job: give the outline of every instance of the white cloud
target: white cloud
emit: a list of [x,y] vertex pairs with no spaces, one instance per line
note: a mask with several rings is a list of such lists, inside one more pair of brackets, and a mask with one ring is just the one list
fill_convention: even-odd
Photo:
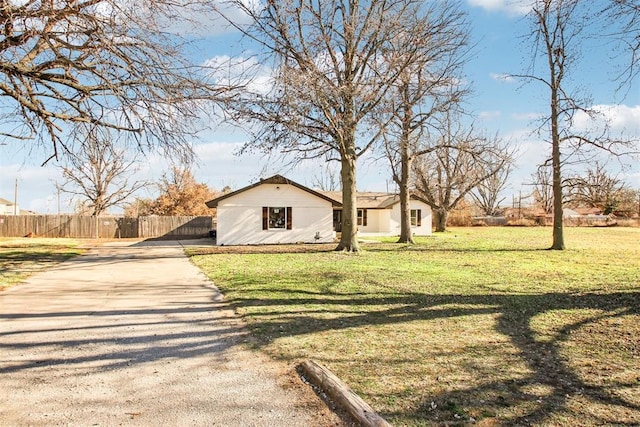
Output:
[[514,83],[516,79],[512,76],[508,74],[502,73],[490,73],[490,77],[494,80],[499,81],[497,82]]
[[226,161],[236,159],[235,153],[242,147],[242,143],[232,142],[228,143],[222,142],[212,142],[210,143],[204,143],[198,144],[193,148],[200,162],[217,161]]
[[209,59],[202,65],[210,70],[210,75],[215,79],[215,83],[222,86],[229,85],[246,85],[249,91],[260,94],[265,94],[272,88],[273,71],[270,67],[259,62],[256,57],[249,57],[220,55]]
[[[530,127],[526,127],[511,132],[502,136],[505,141],[510,141],[514,148],[517,148],[516,166],[510,179],[513,189],[517,189],[520,184],[524,195],[530,189],[527,183],[530,179],[531,174],[535,172],[536,168],[550,157],[551,144],[544,140],[545,135],[539,135]],[[597,105],[592,108],[601,113],[600,118],[595,120],[584,113],[577,114],[574,121],[575,131],[599,133],[607,120],[613,137],[623,136],[629,138],[640,138],[640,105],[633,106],[621,105]],[[637,189],[640,183],[640,172],[637,165],[637,161],[627,157],[619,159],[629,167],[625,170],[624,177],[627,183]],[[532,112],[531,114],[511,114],[515,119],[516,115],[521,119],[531,121],[541,116]],[[602,153],[604,163],[608,159],[606,151]]]
[[[167,31],[177,35],[186,36],[206,37],[238,32],[237,28],[231,25],[217,12],[213,9],[218,9],[227,16],[228,19],[241,26],[248,25],[250,22],[248,15],[240,8],[233,5],[229,5],[224,2],[216,0],[204,3],[179,0],[173,4],[173,7],[166,12],[168,16],[161,18],[161,23],[165,26]],[[250,1],[244,1],[245,5],[250,8],[255,8],[258,2]]]
[[627,137],[631,137],[640,138],[640,105],[633,106],[621,105],[609,105],[601,104],[591,107],[598,114],[593,117],[583,112],[578,112],[574,118],[574,128],[578,131],[587,132],[592,131],[596,132],[603,129],[607,124],[613,136],[618,136],[623,135]]
[[530,122],[538,119],[541,117],[541,113],[533,112],[528,112],[526,113],[512,113],[511,116],[514,120],[521,121],[528,121]]
[[510,15],[525,15],[531,8],[531,2],[526,0],[468,0],[468,4],[473,7],[479,7],[492,12],[504,12]]
[[491,120],[500,118],[502,115],[501,111],[497,110],[493,110],[495,111],[483,111],[479,113],[478,118],[484,120]]

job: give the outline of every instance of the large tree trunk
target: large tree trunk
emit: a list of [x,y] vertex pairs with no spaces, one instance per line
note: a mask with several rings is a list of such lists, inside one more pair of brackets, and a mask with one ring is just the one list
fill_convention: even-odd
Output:
[[403,152],[401,162],[401,171],[400,182],[398,183],[400,192],[400,204],[401,226],[400,236],[398,242],[399,243],[406,243],[413,244],[415,243],[411,226],[410,200],[409,185],[409,176],[411,165],[411,158]]
[[435,219],[436,226],[435,227],[435,232],[445,232],[446,230],[446,225],[448,217],[448,212],[446,209],[438,208],[433,211],[433,212]]
[[[558,94],[557,90],[552,84],[551,97],[551,125],[552,147],[552,173],[553,195],[553,242],[550,249],[557,250],[565,250],[563,228],[563,199],[562,188],[561,165],[560,139],[558,127],[558,119],[559,115],[558,106]],[[552,72],[552,82],[556,82]]]
[[353,153],[342,156],[341,166],[342,190],[343,197],[342,226],[341,239],[336,251],[359,252],[359,247],[357,234],[358,230],[357,225],[356,184],[356,155]]
[[99,218],[97,215],[93,215],[94,221],[94,237],[95,239],[99,239],[100,238],[99,231]]
[[555,136],[554,138],[552,152],[552,159],[553,203],[553,242],[550,249],[557,250],[565,250],[563,227],[563,198],[561,172],[560,157],[560,151],[559,142]]

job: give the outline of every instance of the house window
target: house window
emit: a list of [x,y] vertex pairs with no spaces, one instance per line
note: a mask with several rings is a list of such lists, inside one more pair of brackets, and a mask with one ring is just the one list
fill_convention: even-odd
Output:
[[362,226],[367,226],[367,209],[358,209],[357,212],[357,225]]
[[420,227],[421,225],[421,210],[419,209],[411,209],[410,211],[411,221],[411,225],[414,226]]
[[278,229],[292,229],[292,207],[262,207],[263,219],[263,230]]

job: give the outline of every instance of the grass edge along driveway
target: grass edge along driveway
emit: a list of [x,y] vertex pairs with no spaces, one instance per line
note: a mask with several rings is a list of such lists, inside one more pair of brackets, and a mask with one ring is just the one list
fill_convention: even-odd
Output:
[[75,239],[57,238],[0,238],[0,291],[20,283],[33,274],[61,262],[86,252],[86,249],[79,247],[81,242]]
[[446,233],[420,239],[414,246],[392,244],[392,240],[366,245],[362,254],[354,255],[332,252],[332,246],[251,247],[191,249],[192,260],[209,276],[248,323],[260,347],[273,357],[293,363],[312,358],[327,366],[394,425],[583,425],[639,425],[640,417],[640,228],[567,228],[568,251],[548,251],[550,228],[454,228]]

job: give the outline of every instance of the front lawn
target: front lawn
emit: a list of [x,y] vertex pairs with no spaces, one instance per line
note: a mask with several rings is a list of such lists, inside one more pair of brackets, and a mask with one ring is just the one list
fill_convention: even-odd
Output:
[[84,252],[84,249],[78,248],[79,242],[73,239],[23,238],[0,238],[0,290],[16,284],[26,279],[29,275]]
[[567,251],[545,251],[551,242],[551,228],[457,228],[419,240],[419,245],[409,246],[384,242],[364,245],[360,255],[331,252],[331,246],[317,246],[305,251],[298,247],[229,248],[191,249],[192,259],[210,277],[251,328],[259,346],[270,355],[294,364],[312,358],[329,368],[394,425],[547,425],[551,426],[640,425],[640,228],[566,228]]

